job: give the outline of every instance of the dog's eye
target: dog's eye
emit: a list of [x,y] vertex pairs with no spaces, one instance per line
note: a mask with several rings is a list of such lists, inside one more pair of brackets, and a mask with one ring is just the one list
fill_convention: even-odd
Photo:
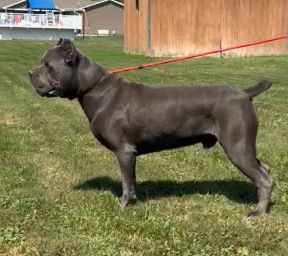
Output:
[[45,61],[43,64],[44,64],[44,66],[49,70],[47,71],[52,71],[53,69],[52,65]]

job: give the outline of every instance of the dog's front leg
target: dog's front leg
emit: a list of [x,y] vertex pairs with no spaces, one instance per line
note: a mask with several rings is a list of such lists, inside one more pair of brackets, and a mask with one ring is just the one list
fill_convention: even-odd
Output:
[[120,167],[121,171],[122,179],[122,197],[121,208],[125,207],[130,203],[134,202],[136,199],[136,193],[135,189],[136,179],[135,171],[136,161],[136,157],[134,153],[130,152],[127,152],[121,151],[116,153]]

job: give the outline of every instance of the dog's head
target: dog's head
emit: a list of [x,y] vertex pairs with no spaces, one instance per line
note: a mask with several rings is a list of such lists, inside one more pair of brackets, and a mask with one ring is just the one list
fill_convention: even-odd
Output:
[[49,97],[63,97],[73,99],[77,93],[77,88],[73,84],[73,74],[75,74],[79,60],[79,54],[76,49],[73,45],[70,40],[66,39],[59,39],[56,45],[47,51],[42,58],[40,66],[35,68],[29,72],[29,76],[31,84],[39,95]]

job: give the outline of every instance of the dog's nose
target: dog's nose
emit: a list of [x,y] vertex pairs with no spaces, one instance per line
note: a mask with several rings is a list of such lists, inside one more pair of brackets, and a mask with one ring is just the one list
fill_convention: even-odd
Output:
[[33,72],[31,71],[28,72],[28,73],[30,77],[32,76]]

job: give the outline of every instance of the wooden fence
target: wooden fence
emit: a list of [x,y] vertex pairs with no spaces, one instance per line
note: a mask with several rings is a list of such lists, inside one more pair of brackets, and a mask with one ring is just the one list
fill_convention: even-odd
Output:
[[[125,0],[125,50],[128,52],[145,54],[151,56],[173,56],[186,55],[214,49],[224,48],[238,44],[256,41],[288,33],[288,0],[176,0]],[[264,55],[281,55],[287,53],[287,40],[253,47],[235,50],[224,53],[222,55],[237,56]]]

